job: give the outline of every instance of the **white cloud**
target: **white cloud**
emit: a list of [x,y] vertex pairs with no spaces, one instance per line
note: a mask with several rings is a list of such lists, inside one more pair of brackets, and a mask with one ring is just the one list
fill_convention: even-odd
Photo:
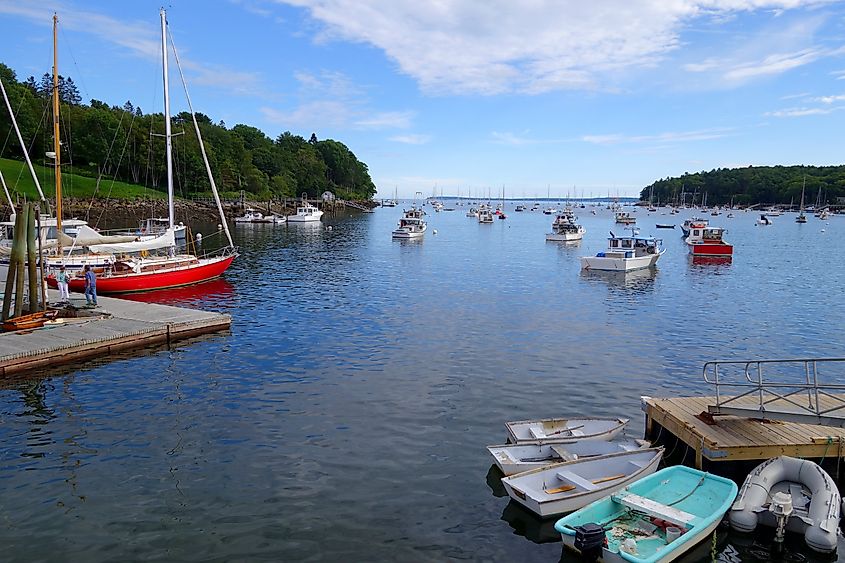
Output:
[[759,61],[753,61],[739,65],[725,72],[724,78],[733,81],[740,81],[763,76],[780,74],[784,72],[816,61],[824,54],[819,50],[805,50],[800,52],[790,53],[782,53],[770,55]]
[[408,134],[404,135],[399,135],[390,137],[389,140],[395,142],[406,144],[416,145],[420,145],[428,143],[431,139],[431,135],[419,134]]
[[800,117],[814,115],[821,115],[828,114],[839,108],[816,108],[800,107],[798,108],[790,108],[766,113],[765,115],[775,117]]
[[594,135],[586,135],[581,138],[582,141],[593,144],[605,145],[626,144],[657,143],[672,143],[710,140],[722,138],[730,135],[733,130],[732,128],[716,128],[710,129],[681,132],[665,132],[652,135],[634,135],[616,134]]
[[490,133],[495,143],[515,146],[519,146],[538,143],[537,139],[527,137],[527,131],[520,134],[515,134],[511,132],[495,132]]
[[355,124],[357,127],[365,129],[405,129],[410,127],[415,114],[415,112],[405,111],[403,112],[384,112],[375,114],[358,120]]
[[[529,3],[509,0],[421,2],[406,0],[276,0],[283,3],[305,8],[322,26],[315,41],[345,40],[369,44],[381,49],[406,74],[414,78],[427,93],[470,93],[493,94],[509,92],[539,93],[557,90],[610,88],[619,72],[653,66],[664,60],[667,54],[682,47],[680,36],[686,25],[698,18],[729,18],[738,13],[760,10],[784,10],[827,3],[819,0],[607,0],[597,3],[536,0]],[[774,72],[778,65],[790,64],[788,60],[771,61],[769,71]]]
[[842,94],[838,95],[825,96],[817,98],[815,100],[825,104],[831,104],[838,101],[845,101],[845,95]]
[[324,127],[346,127],[352,118],[354,110],[341,101],[323,100],[325,101],[315,101],[302,104],[290,111],[284,111],[270,107],[261,107],[260,111],[269,122],[289,128],[303,127],[307,128]]

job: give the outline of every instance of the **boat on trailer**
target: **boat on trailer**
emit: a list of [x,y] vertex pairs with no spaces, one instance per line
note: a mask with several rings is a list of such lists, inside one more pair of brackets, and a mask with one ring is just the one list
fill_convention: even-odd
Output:
[[646,440],[607,441],[595,439],[561,444],[512,444],[487,446],[487,450],[493,457],[496,465],[504,475],[508,476],[562,462],[626,451],[631,451],[651,447],[651,443]]
[[528,420],[506,422],[509,443],[517,444],[534,443],[532,444],[574,442],[582,440],[611,440],[623,431],[630,419],[624,418],[546,418],[548,419]]
[[502,483],[512,499],[543,518],[554,516],[579,509],[608,495],[654,472],[660,462],[664,449],[659,447],[610,454],[561,463],[503,478]]
[[558,520],[554,527],[561,535],[564,546],[579,553],[587,560],[600,560],[607,563],[662,563],[675,560],[712,535],[736,496],[738,486],[728,479],[683,466],[672,466],[647,476],[596,502]]

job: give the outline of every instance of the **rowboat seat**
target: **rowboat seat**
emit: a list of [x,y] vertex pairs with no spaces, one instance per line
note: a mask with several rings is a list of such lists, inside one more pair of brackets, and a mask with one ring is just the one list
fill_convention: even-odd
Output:
[[583,478],[568,470],[561,470],[556,473],[556,475],[560,480],[567,481],[583,489],[590,491],[600,488],[595,484],[588,480]]
[[628,508],[636,510],[685,528],[689,528],[699,517],[671,506],[660,503],[651,499],[634,494],[623,490],[622,492],[612,495],[612,500]]
[[575,437],[579,437],[584,436],[584,433],[580,430],[574,429],[569,432],[571,436]]
[[538,439],[545,438],[546,436],[545,432],[541,429],[540,428],[530,427],[529,432],[533,438]]

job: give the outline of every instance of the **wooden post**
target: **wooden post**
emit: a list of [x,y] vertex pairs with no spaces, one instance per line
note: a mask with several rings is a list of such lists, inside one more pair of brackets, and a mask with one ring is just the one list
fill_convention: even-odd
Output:
[[27,259],[29,302],[29,313],[36,313],[39,309],[39,287],[36,238],[36,210],[34,205],[30,202],[28,211],[27,234]]
[[3,302],[2,316],[3,320],[10,318],[11,314],[11,307],[13,300],[13,293],[18,271],[18,262],[22,264],[25,246],[26,220],[26,206],[19,207],[20,213],[16,214],[12,245]]
[[36,218],[36,231],[38,239],[38,251],[39,277],[42,298],[41,301],[41,310],[46,312],[48,303],[48,296],[45,272],[45,267],[41,236],[41,220],[40,205],[35,208]]
[[30,206],[26,205],[22,208],[20,231],[16,227],[15,234],[16,241],[13,244],[13,253],[17,243],[17,260],[15,260],[15,269],[14,274],[16,278],[15,283],[15,292],[14,317],[22,316],[23,310],[23,303],[25,279],[25,264],[27,231],[27,227],[29,220]]

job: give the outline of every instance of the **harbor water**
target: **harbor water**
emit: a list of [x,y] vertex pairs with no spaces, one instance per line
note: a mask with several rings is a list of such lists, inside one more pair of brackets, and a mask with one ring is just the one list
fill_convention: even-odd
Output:
[[[325,217],[320,224],[232,226],[241,254],[224,278],[205,285],[131,297],[229,313],[233,317],[232,332],[0,382],[0,536],[6,561],[246,561],[440,561],[456,559],[498,561],[559,561],[563,551],[551,521],[541,521],[508,500],[484,446],[505,442],[504,421],[570,415],[631,417],[628,437],[643,436],[640,395],[671,396],[708,393],[700,371],[705,360],[841,356],[845,308],[841,304],[845,216],[796,224],[788,212],[766,227],[756,226],[757,212],[707,218],[725,228],[736,253],[731,263],[697,264],[689,257],[678,228],[656,230],[655,223],[680,223],[693,213],[636,212],[641,233],[663,237],[667,251],[655,269],[623,274],[580,272],[579,257],[604,250],[609,232],[624,233],[605,207],[575,210],[588,232],[579,244],[545,242],[553,218],[537,211],[516,213],[508,202],[506,219],[487,226],[465,216],[468,205],[436,214],[427,206],[429,226],[423,241],[394,241],[390,235],[402,212],[401,206]],[[741,537],[722,532],[684,561],[768,561],[770,538]],[[792,560],[818,560],[793,537],[786,546]]]

